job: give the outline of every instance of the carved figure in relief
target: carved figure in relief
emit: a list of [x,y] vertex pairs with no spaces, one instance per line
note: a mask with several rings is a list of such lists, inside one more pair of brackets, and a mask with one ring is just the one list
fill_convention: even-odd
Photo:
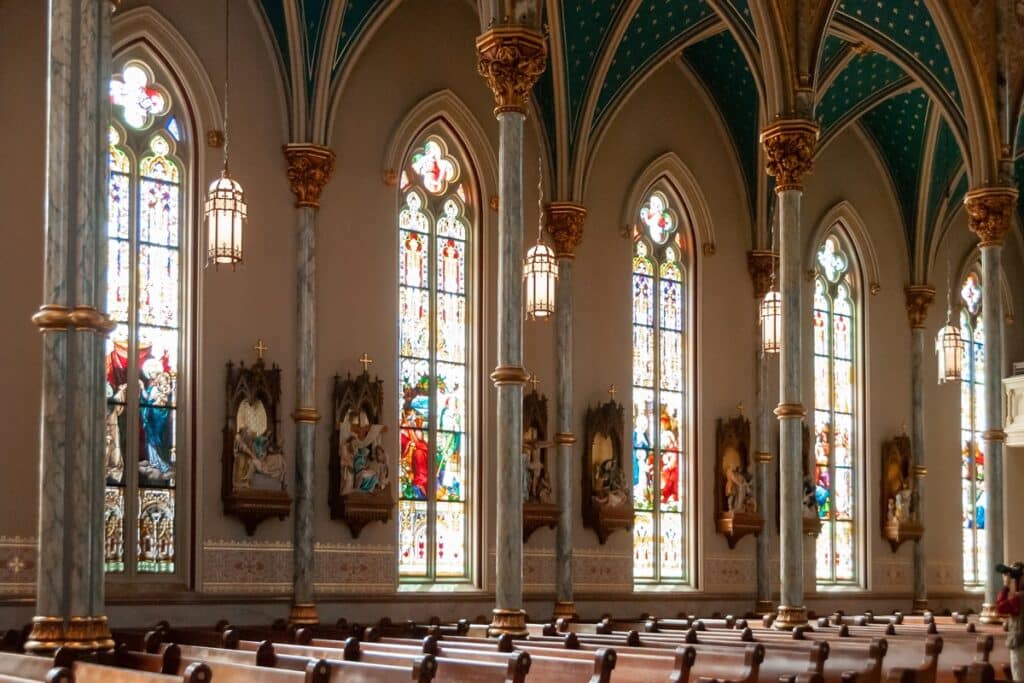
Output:
[[271,445],[268,436],[267,414],[263,402],[257,399],[254,403],[244,399],[239,404],[236,419],[237,427],[234,442],[234,461],[232,484],[234,489],[260,488],[254,480],[254,476],[259,474],[280,485],[282,490],[285,486],[286,464],[283,454]]
[[609,437],[598,433],[593,439],[592,448],[593,475],[592,492],[592,498],[598,505],[615,507],[627,503],[629,499],[624,474],[615,459],[612,441]]
[[542,448],[538,436],[537,428],[531,426],[524,431],[523,440],[523,501],[531,501],[550,502],[552,489],[549,475],[542,459],[541,452]]
[[901,522],[913,520],[916,514],[913,485],[909,470],[909,454],[901,453],[899,441],[895,439],[887,443],[884,467],[884,494],[887,501],[887,521],[897,521]]
[[381,442],[383,434],[387,431],[385,426],[365,424],[365,415],[361,414],[358,422],[343,420],[339,426],[341,469],[340,492],[344,494],[356,491],[370,493],[385,488],[388,483],[388,473],[384,448]]
[[726,430],[722,450],[722,469],[724,476],[724,495],[726,506],[726,511],[735,512],[757,512],[757,505],[753,493],[753,481],[752,477],[745,467],[744,461],[739,450],[739,437],[734,430]]

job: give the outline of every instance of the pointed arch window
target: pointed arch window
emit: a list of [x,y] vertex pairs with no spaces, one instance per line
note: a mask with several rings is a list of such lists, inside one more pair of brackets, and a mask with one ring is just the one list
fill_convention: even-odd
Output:
[[984,326],[982,316],[982,281],[979,273],[974,269],[964,278],[960,290],[960,333],[964,341],[963,376],[961,383],[961,464],[963,579],[966,587],[983,587],[989,569],[983,565],[987,538],[986,527],[987,497],[985,475],[985,454],[982,436],[985,410],[984,384],[985,366]]
[[860,511],[858,503],[861,454],[858,401],[859,389],[860,313],[852,251],[834,230],[824,240],[816,252],[812,323],[813,329],[814,381],[814,424],[815,497],[822,526],[816,545],[816,580],[819,585],[850,585],[859,583],[859,555]]
[[633,450],[634,560],[634,581],[638,583],[689,583],[689,499],[690,461],[688,443],[688,311],[689,291],[684,246],[677,214],[670,203],[668,194],[660,190],[649,193],[638,214],[639,220],[634,231],[632,281],[633,380],[632,443]]
[[471,326],[474,282],[472,185],[466,162],[442,130],[424,136],[413,149],[400,176],[399,241],[399,375],[400,414],[399,575],[402,582],[457,582],[470,580],[471,510],[474,447],[471,410],[472,370]]
[[187,278],[191,277],[189,225],[185,211],[188,140],[180,120],[186,110],[154,76],[154,70],[146,61],[131,59],[123,61],[110,83],[112,118],[109,128],[109,165],[107,241],[107,311],[116,326],[106,341],[105,372],[106,379],[104,553],[106,572],[128,576],[180,574],[179,499],[184,403],[181,388],[187,375],[185,345],[188,315],[185,297]]

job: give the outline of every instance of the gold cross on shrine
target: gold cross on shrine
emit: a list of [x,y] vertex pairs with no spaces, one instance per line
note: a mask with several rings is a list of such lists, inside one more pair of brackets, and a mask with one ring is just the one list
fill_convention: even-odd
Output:
[[369,357],[367,353],[364,352],[359,360],[359,362],[363,365],[363,369],[364,373],[368,373],[368,368],[374,361]]
[[540,381],[535,373],[531,373],[527,381],[532,385],[533,392],[536,393],[538,384],[540,383]]
[[258,339],[257,344],[252,348],[258,353],[258,359],[262,361],[264,353],[270,348],[261,340],[263,339]]
[[617,387],[613,384],[609,387],[608,391],[611,401],[615,402],[615,397],[618,392]]

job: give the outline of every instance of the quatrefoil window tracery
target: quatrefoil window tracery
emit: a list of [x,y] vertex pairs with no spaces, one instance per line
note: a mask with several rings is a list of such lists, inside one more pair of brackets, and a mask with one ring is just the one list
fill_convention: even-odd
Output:
[[155,117],[163,115],[170,109],[170,99],[162,88],[155,83],[151,74],[145,66],[137,62],[129,62],[120,74],[114,76],[110,83],[110,98],[113,105],[121,108],[123,121],[134,129],[143,130],[151,125]]

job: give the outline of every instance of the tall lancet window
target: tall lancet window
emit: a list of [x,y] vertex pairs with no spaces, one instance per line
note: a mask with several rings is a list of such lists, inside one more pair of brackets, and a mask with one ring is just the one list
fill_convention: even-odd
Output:
[[106,422],[104,544],[106,572],[128,575],[173,574],[178,568],[180,522],[176,516],[183,430],[181,388],[186,386],[184,281],[189,270],[189,221],[184,211],[189,127],[184,124],[185,110],[146,62],[133,59],[121,63],[109,86],[113,117],[109,129],[108,261],[107,310],[116,326],[107,340],[105,366],[107,410]]
[[982,282],[977,272],[970,272],[963,281],[960,292],[960,319],[961,335],[964,341],[963,377],[961,383],[961,459],[963,550],[963,578],[965,586],[974,587],[982,586],[991,568],[984,567],[987,500],[985,481],[985,457],[983,439],[985,406],[984,389],[985,355],[982,313]]
[[689,242],[681,238],[678,215],[664,192],[656,191],[649,194],[639,212],[633,240],[632,296],[633,324],[633,427],[634,581],[638,583],[685,583],[689,581],[688,552],[689,545],[688,504],[689,461],[687,443],[687,349],[689,284],[684,256]]
[[819,585],[857,584],[858,578],[858,505],[860,453],[858,419],[858,362],[860,346],[859,304],[851,252],[834,230],[823,242],[816,253],[813,306],[814,401],[814,423],[815,495],[822,527],[817,540],[816,555],[816,578]]
[[439,131],[423,137],[408,156],[400,177],[399,240],[399,365],[400,425],[399,576],[405,582],[448,582],[470,580],[470,502],[472,494],[472,390],[470,329],[473,316],[473,227],[475,211],[472,181],[467,165],[450,138]]

